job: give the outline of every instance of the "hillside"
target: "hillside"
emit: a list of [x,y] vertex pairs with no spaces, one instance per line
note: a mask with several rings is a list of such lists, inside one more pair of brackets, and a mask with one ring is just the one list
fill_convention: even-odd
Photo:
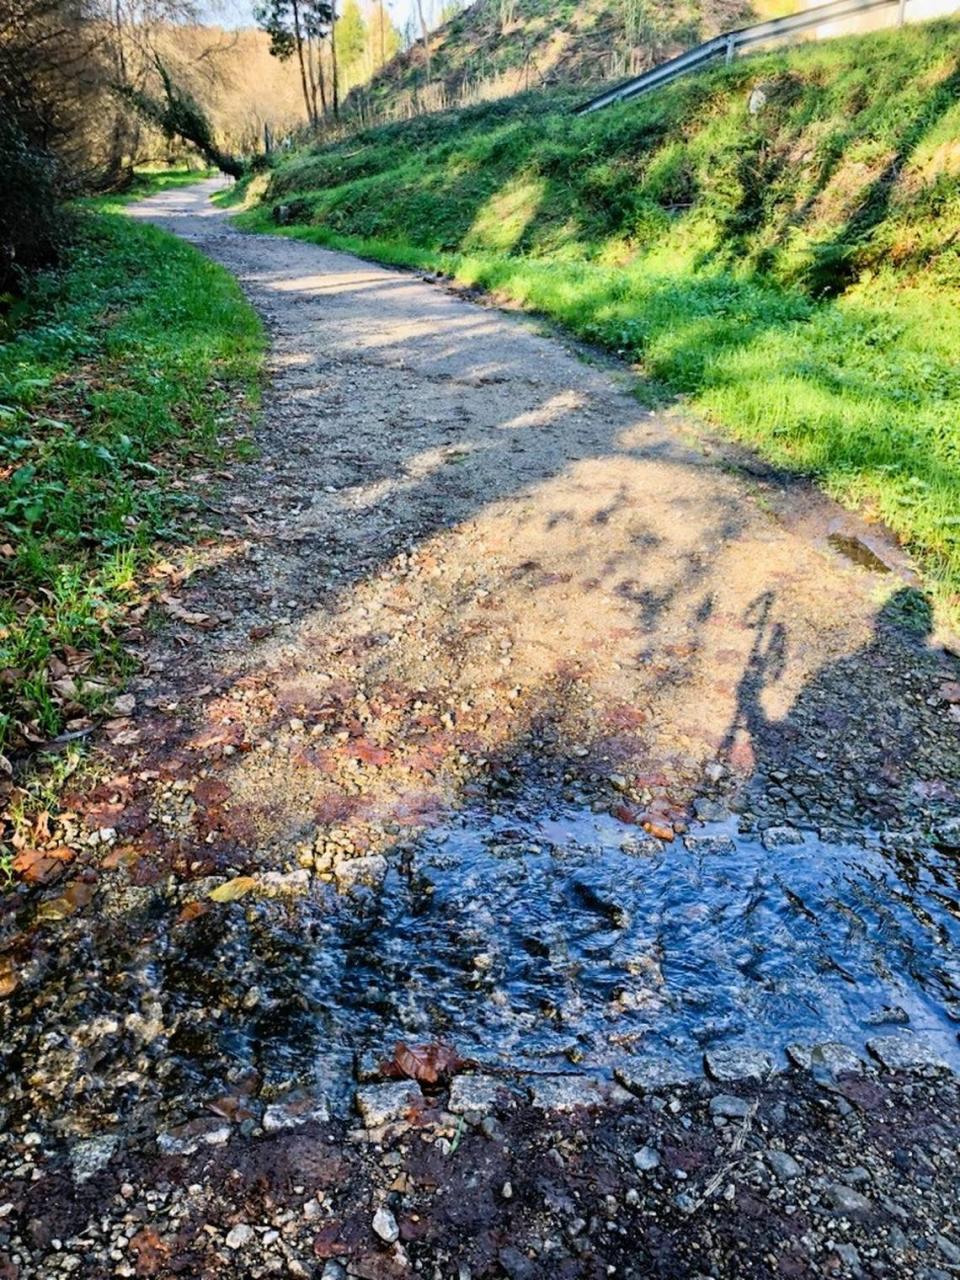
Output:
[[[664,0],[656,5],[646,0],[477,0],[431,33],[429,61],[421,40],[399,54],[353,100],[353,105],[380,116],[402,116],[465,102],[495,98],[550,85],[604,80],[638,71],[724,29],[749,20],[754,11],[770,9],[770,0],[751,6],[748,0]],[[773,0],[779,12],[798,7],[787,0]]]
[[297,225],[283,230],[390,262],[439,269],[537,310],[639,364],[648,398],[679,396],[695,411],[783,467],[816,475],[831,492],[889,523],[919,557],[940,598],[957,615],[960,598],[960,250],[960,22],[944,22],[766,54],[680,82],[628,105],[580,119],[569,115],[570,93],[537,94],[387,126],[289,156],[272,174],[263,205],[246,218],[267,227],[277,206]]

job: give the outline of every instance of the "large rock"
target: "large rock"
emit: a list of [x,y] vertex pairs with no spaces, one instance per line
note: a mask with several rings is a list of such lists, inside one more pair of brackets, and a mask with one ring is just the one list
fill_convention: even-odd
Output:
[[787,1045],[787,1055],[794,1064],[802,1070],[825,1070],[834,1075],[849,1074],[863,1074],[864,1063],[856,1052],[840,1042],[823,1042],[812,1045],[793,1044]]
[[448,1110],[455,1114],[488,1112],[494,1108],[498,1094],[503,1094],[504,1088],[502,1081],[492,1076],[478,1075],[457,1075],[451,1084],[448,1105]]
[[904,1033],[873,1038],[867,1042],[867,1050],[888,1070],[893,1071],[935,1067],[943,1069],[947,1066],[930,1044],[913,1035]]
[[773,1072],[774,1064],[772,1057],[764,1051],[747,1047],[730,1047],[711,1050],[704,1055],[705,1066],[709,1075],[719,1083],[724,1083],[744,1080],[763,1081]]

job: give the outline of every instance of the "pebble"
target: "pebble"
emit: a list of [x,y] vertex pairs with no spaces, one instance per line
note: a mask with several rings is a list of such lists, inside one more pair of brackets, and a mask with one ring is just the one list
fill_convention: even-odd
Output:
[[746,1100],[732,1095],[720,1094],[713,1097],[710,1101],[709,1107],[712,1117],[727,1119],[742,1119],[747,1117],[751,1110],[751,1104]]
[[399,1237],[399,1227],[393,1213],[385,1207],[381,1207],[375,1213],[372,1224],[374,1232],[387,1243],[395,1243]]
[[802,1170],[798,1162],[788,1153],[782,1150],[770,1149],[765,1154],[766,1161],[777,1178],[783,1182],[791,1180],[799,1176]]
[[635,1167],[642,1172],[648,1172],[658,1167],[661,1162],[660,1153],[649,1145],[645,1145],[634,1153],[633,1160]]
[[248,1224],[236,1224],[228,1233],[225,1240],[226,1246],[232,1250],[240,1249],[253,1241],[256,1235],[253,1230]]
[[832,1183],[826,1189],[825,1193],[828,1203],[838,1212],[850,1217],[860,1217],[872,1213],[875,1207],[872,1201],[854,1189],[842,1183]]

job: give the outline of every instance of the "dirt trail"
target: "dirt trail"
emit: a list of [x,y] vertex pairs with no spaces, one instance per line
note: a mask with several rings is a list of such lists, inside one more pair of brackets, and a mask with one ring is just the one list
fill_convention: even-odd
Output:
[[[454,800],[484,760],[509,755],[535,726],[573,770],[612,777],[640,816],[663,828],[678,820],[717,758],[742,779],[756,767],[758,726],[779,723],[818,674],[870,642],[881,600],[901,582],[846,566],[827,541],[831,530],[857,534],[856,524],[802,494],[786,495],[731,473],[728,454],[636,404],[625,376],[596,366],[533,326],[406,275],[292,240],[240,234],[206,202],[208,187],[166,193],[130,210],[192,240],[236,274],[271,330],[271,380],[260,437],[264,460],[241,478],[226,507],[230,527],[213,557],[218,569],[185,596],[189,607],[234,617],[168,663],[164,675],[215,686],[192,710],[207,723],[242,725],[246,742],[275,739],[230,764],[227,779],[237,836],[265,851],[324,836],[330,818],[343,817],[360,849],[384,843],[383,827]],[[889,560],[897,555],[875,535],[865,535]]]
[[[207,202],[216,182],[157,196],[128,210],[190,240],[235,273],[271,333],[270,376],[255,462],[197,477],[215,533],[183,552],[168,585],[166,626],[142,640],[143,668],[97,746],[101,781],[75,798],[61,834],[78,853],[59,882],[20,889],[0,916],[6,998],[0,1008],[8,1059],[0,1088],[0,1280],[76,1275],[510,1278],[928,1275],[958,1265],[956,1020],[960,1020],[958,662],[930,641],[931,620],[902,554],[879,533],[673,416],[640,409],[627,372],[443,286],[286,238],[244,235]],[[460,1046],[472,1062],[403,1057],[385,1063],[397,1037]],[[420,1083],[389,1081],[400,1062]]]

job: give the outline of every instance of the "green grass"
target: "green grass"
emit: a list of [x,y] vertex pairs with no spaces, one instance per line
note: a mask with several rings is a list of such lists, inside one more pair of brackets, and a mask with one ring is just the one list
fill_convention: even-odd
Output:
[[[196,516],[188,479],[177,479],[184,468],[215,461],[242,448],[240,432],[256,402],[264,338],[259,322],[229,274],[180,241],[117,213],[78,211],[75,240],[59,270],[37,279],[7,318],[0,362],[0,753],[18,753],[45,742],[101,704],[128,666],[120,638],[140,597],[143,573],[165,543],[184,536]],[[155,175],[149,189],[166,185],[167,175]]]
[[[441,269],[539,312],[640,365],[648,399],[673,398],[781,466],[814,476],[836,497],[889,524],[916,556],[939,603],[955,626],[960,618],[960,23],[952,20],[762,55],[683,80],[633,103],[578,119],[569,115],[570,94],[534,95],[366,131],[338,144],[295,153],[276,167],[262,205],[238,216],[248,228],[278,231],[270,213],[280,203],[290,206],[295,222],[281,231],[399,265]],[[757,86],[767,95],[762,109],[751,114],[747,102]]]

